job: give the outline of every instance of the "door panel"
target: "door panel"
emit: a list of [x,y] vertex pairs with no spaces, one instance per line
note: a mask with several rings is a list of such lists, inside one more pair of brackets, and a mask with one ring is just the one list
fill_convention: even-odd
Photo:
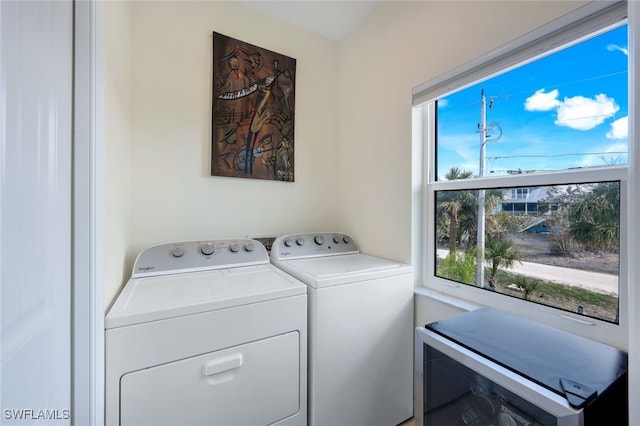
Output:
[[70,424],[71,360],[71,233],[72,71],[73,6],[71,1],[1,1],[0,6],[0,233],[2,237],[0,248],[0,301],[1,379],[0,402],[2,413],[1,424],[32,424],[24,420],[38,419],[40,424]]
[[300,336],[297,331],[157,366],[126,374],[120,379],[121,401],[120,421],[123,426],[224,425],[269,425],[297,413],[300,408],[299,394],[300,372]]

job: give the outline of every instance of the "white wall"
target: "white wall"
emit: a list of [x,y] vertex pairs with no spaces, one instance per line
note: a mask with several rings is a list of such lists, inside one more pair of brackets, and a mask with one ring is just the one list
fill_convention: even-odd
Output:
[[[105,17],[105,84],[106,216],[105,301],[108,305],[130,272],[131,264],[138,251],[149,245],[166,241],[241,236],[251,232],[284,232],[339,229],[353,234],[366,252],[407,262],[412,260],[412,239],[418,238],[411,226],[412,202],[411,89],[586,3],[577,1],[462,1],[384,2],[340,45],[232,2],[107,2]],[[294,57],[298,60],[296,99],[296,183],[285,183],[209,177],[209,142],[211,105],[211,32],[215,31]],[[419,325],[455,314],[460,310],[422,296],[416,300],[416,320]]]
[[125,268],[125,261],[130,235],[129,207],[130,203],[130,162],[131,137],[130,132],[131,110],[131,39],[129,2],[111,1],[103,4],[105,42],[104,43],[104,106],[105,116],[104,137],[105,187],[104,191],[105,203],[104,222],[105,230],[105,280],[107,292],[105,300],[108,305],[115,291],[130,273],[130,268]]
[[[108,77],[106,92],[115,91],[107,98],[105,125],[107,207],[105,276],[105,304],[109,305],[128,276],[137,253],[148,246],[172,241],[243,237],[249,233],[282,233],[313,230],[334,230],[337,225],[337,179],[338,47],[336,43],[233,2],[177,1],[162,2],[136,1],[108,5],[105,18],[106,70],[116,74]],[[214,31],[297,59],[295,135],[295,183],[290,183],[210,176],[210,157],[212,50],[212,31]]]
[[[106,218],[105,301],[108,305],[129,275],[136,253],[150,245],[170,241],[244,236],[248,233],[281,233],[308,230],[340,230],[352,233],[366,252],[406,262],[412,261],[412,188],[411,89],[584,4],[576,1],[546,2],[544,8],[534,1],[460,2],[382,2],[345,41],[338,44],[233,2],[175,1],[164,2],[138,1],[134,2],[107,2],[105,17],[106,71],[105,143],[106,151]],[[296,183],[286,183],[209,176],[211,99],[212,35],[213,30],[297,59],[295,148]]]
[[[339,160],[339,202],[341,208],[340,225],[357,236],[362,249],[367,252],[407,262],[412,261],[412,239],[421,237],[411,227],[412,202],[418,202],[412,191],[412,116],[411,93],[413,88],[504,44],[584,4],[574,1],[540,3],[523,1],[419,2],[382,2],[340,47],[340,111],[338,156]],[[454,314],[459,311],[426,299],[416,301],[416,322]]]

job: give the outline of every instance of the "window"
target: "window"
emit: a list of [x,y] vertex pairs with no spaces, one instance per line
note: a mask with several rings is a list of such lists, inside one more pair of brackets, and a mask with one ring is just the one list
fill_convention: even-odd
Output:
[[544,317],[552,322],[563,317],[562,329],[590,325],[599,339],[619,346],[626,340],[626,264],[620,255],[625,249],[628,137],[628,70],[626,5],[591,5],[512,44],[510,49],[503,49],[414,91],[414,103],[424,121],[426,168],[424,259],[424,282],[428,288],[469,301]]
[[529,193],[529,188],[517,188],[515,189],[511,189],[510,193],[510,197],[513,199],[525,199],[528,197]]

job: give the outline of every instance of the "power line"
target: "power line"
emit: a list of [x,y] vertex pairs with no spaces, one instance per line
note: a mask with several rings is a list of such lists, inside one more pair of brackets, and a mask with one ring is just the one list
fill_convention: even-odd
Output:
[[550,158],[557,157],[576,156],[595,155],[618,154],[628,154],[628,151],[611,151],[609,152],[602,152],[580,153],[553,154],[549,155],[537,154],[522,155],[504,156],[485,157],[488,159],[492,159],[494,160],[499,159],[522,158]]
[[[573,85],[589,81],[612,77],[619,75],[625,74],[629,73],[625,70],[622,71],[614,72],[585,78],[577,80],[571,80],[560,83],[550,84],[545,84],[546,87],[551,87],[556,88]],[[512,92],[511,95],[515,96],[523,94],[531,93],[530,89],[517,92]]]
[[[589,81],[612,77],[628,73],[629,72],[624,70],[588,77],[581,79],[575,80],[571,80],[553,84],[549,83],[543,84],[547,87],[553,87],[555,88],[573,85]],[[523,91],[511,92],[507,95],[498,95],[506,99],[512,97],[525,94],[530,94],[532,90],[521,90]],[[442,111],[441,114],[444,115],[448,115],[456,112],[454,111]],[[478,102],[476,101],[467,101],[465,105],[469,106]],[[465,90],[464,89],[457,92],[451,93],[454,94],[459,93]],[[447,96],[442,97],[447,99]]]

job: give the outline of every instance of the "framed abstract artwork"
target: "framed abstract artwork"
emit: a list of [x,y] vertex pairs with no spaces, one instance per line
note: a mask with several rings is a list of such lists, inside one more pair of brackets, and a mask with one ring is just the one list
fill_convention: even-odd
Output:
[[213,91],[211,157],[211,175],[293,182],[295,173],[294,162],[294,132],[296,59],[214,32],[213,37]]

